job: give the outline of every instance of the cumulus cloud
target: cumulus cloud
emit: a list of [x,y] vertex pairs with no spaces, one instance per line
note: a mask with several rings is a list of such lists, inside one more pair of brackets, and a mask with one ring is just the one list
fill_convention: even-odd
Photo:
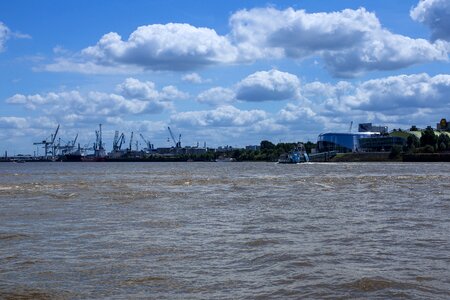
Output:
[[318,55],[324,58],[327,69],[334,75],[340,77],[354,77],[372,70],[389,70],[403,68],[414,64],[435,61],[444,61],[448,60],[447,46],[442,43],[431,43],[423,39],[414,39],[393,33],[382,27],[376,16],[362,8],[356,10],[348,9],[338,12],[309,14],[302,10],[295,10],[291,8],[284,10],[278,10],[274,8],[258,8],[249,10],[241,10],[231,16],[230,21],[232,28],[231,37],[239,48],[242,57],[248,59],[275,57],[287,57],[299,59],[314,55]]
[[157,99],[159,96],[159,92],[155,88],[155,84],[149,81],[143,82],[137,79],[133,78],[127,78],[125,81],[117,86],[117,91],[122,95],[127,98],[144,99]]
[[[214,29],[177,23],[155,24],[139,27],[124,40],[118,33],[112,32],[106,34],[94,45],[86,48],[74,55],[57,57],[54,62],[44,66],[40,69],[57,72],[66,71],[88,73],[135,72],[150,70],[191,71],[208,65],[247,63],[263,59],[302,59],[313,56],[323,57],[327,70],[337,77],[355,77],[374,70],[394,70],[417,64],[438,61],[448,61],[449,44],[440,40],[436,40],[432,43],[424,39],[416,39],[394,33],[383,27],[376,15],[363,8],[330,12],[308,13],[304,10],[297,10],[290,8],[283,10],[269,7],[238,11],[231,15],[229,21],[231,29],[227,35],[218,35]],[[428,24],[434,31],[434,38],[448,39],[448,3],[443,0],[427,0],[422,2],[410,13],[414,18]],[[203,79],[196,73],[189,73],[181,79],[194,83],[202,83]]]
[[301,103],[290,103],[278,113],[281,123],[285,122],[293,124],[297,123],[307,127],[311,124],[323,124],[324,128],[335,129],[352,120],[356,122],[365,122],[369,121],[407,126],[426,123],[431,125],[439,119],[450,114],[450,75],[446,74],[437,75],[432,77],[427,74],[415,74],[411,75],[401,75],[371,80],[355,84],[344,81],[339,82],[335,85],[326,83],[316,82],[305,84],[302,89],[302,95],[306,100]]
[[210,104],[208,105],[216,106],[225,105],[234,102],[236,97],[235,92],[231,89],[220,87],[215,87],[200,93],[197,97],[197,101],[201,103]]
[[173,100],[186,97],[186,94],[180,91],[173,86],[167,86],[158,91],[153,82],[147,81],[143,82],[133,78],[127,78],[125,81],[118,85],[116,89],[117,93],[107,93],[95,91],[84,93],[77,91],[52,92],[44,94],[27,95],[17,94],[6,100],[7,103],[21,105],[29,109],[42,111],[49,115],[59,118],[64,118],[65,121],[72,123],[85,120],[94,119],[99,116],[104,118],[109,117],[142,114],[150,114],[159,113],[165,110],[173,108]]
[[27,127],[28,126],[28,122],[26,118],[18,117],[9,116],[5,117],[0,117],[0,127],[4,129],[22,129]]
[[263,120],[267,117],[267,113],[262,110],[242,110],[230,105],[222,105],[213,110],[180,112],[171,116],[171,122],[180,125],[185,125],[197,127],[206,127],[210,126],[217,127],[235,127],[248,126]]
[[450,104],[448,100],[450,97],[450,75],[444,74],[431,77],[427,74],[416,74],[412,75],[402,75],[366,81],[357,87],[354,95],[342,98],[347,104],[353,108],[364,110],[381,112],[385,114],[399,115],[402,113],[410,113],[425,108],[434,109],[437,114],[439,109],[450,109]]
[[285,100],[299,98],[300,82],[296,75],[276,70],[271,70],[269,71],[262,71],[254,73],[250,75],[238,83],[236,87],[236,98],[240,100],[251,101],[256,101]]
[[386,30],[381,30],[378,32],[374,32],[370,39],[366,39],[363,44],[358,47],[347,49],[340,51],[327,51],[322,54],[327,68],[331,73],[338,77],[349,78],[361,75],[369,71],[380,70],[394,70],[404,68],[416,64],[434,61],[448,61],[447,45],[439,41],[433,44],[423,39],[413,39],[400,35],[393,34]]
[[186,24],[169,23],[164,25],[158,24],[143,26],[139,27],[131,34],[127,40],[123,40],[121,36],[114,32],[109,33],[104,35],[96,45],[83,49],[81,53],[84,59],[97,64],[109,66],[124,65],[138,66],[146,69],[157,70],[189,70],[204,66],[221,62],[229,62],[234,61],[237,53],[235,49],[224,36],[220,36],[212,29],[201,27],[196,27]]
[[195,73],[190,73],[183,76],[182,79],[184,81],[197,84],[200,84],[208,81],[209,80],[204,80],[199,74],[194,72]]
[[416,21],[423,23],[428,26],[431,30],[432,34],[431,38],[434,40],[441,39],[450,42],[450,2],[447,0],[421,0],[415,7],[411,9],[410,14],[411,18]]

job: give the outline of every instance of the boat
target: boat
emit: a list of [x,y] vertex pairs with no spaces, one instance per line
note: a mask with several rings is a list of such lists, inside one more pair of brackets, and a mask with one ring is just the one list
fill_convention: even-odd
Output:
[[62,155],[61,159],[62,161],[71,162],[81,162],[83,158],[83,153],[81,148],[79,146],[78,149],[74,151],[68,152],[63,155]]
[[219,156],[216,160],[215,158],[215,162],[235,162],[236,160],[234,158],[230,157]]
[[25,163],[26,161],[21,159],[17,159],[15,160],[11,160],[11,162],[16,163]]
[[278,162],[278,163],[283,164],[296,164],[305,162],[309,162],[309,157],[303,144],[299,143],[300,144],[297,144],[295,148],[288,153],[283,154],[279,157]]

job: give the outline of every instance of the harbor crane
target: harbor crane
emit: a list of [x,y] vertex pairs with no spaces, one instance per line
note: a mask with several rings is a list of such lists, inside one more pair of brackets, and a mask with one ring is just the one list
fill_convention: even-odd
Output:
[[96,142],[94,145],[94,156],[97,157],[102,157],[102,158],[106,156],[106,152],[104,148],[104,144],[102,140],[102,124],[99,124],[99,131],[95,131],[96,137]]
[[129,151],[132,151],[133,138],[134,134],[132,131],[131,134],[129,144]]
[[147,150],[149,150],[153,149],[153,143],[152,145],[150,141],[148,141],[140,132],[140,136],[146,145],[147,146]]
[[66,154],[71,152],[75,149],[75,145],[78,137],[78,133],[77,133],[73,141],[68,141],[65,145],[61,145],[61,138],[59,138],[59,143],[58,141],[57,149],[59,150],[59,154],[65,155]]
[[170,128],[169,126],[168,129],[168,130],[170,134],[171,138],[175,145],[175,148],[181,148],[181,133],[179,136],[178,142],[176,141],[173,133],[171,129]]
[[122,145],[125,143],[125,137],[123,133],[122,132],[119,136],[119,131],[115,131],[115,134],[113,142],[113,149],[114,151],[118,151],[121,150]]
[[48,156],[51,152],[52,158],[55,154],[55,145],[54,143],[60,127],[59,123],[55,131],[55,133],[51,135],[49,139],[46,139],[40,142],[33,143],[33,145],[43,145],[43,146],[45,150],[45,159],[48,159]]

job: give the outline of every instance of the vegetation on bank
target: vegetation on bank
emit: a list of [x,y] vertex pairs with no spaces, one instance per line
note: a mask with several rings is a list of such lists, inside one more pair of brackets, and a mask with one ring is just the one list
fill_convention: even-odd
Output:
[[450,137],[447,133],[443,132],[441,134],[437,135],[433,129],[429,127],[422,132],[420,138],[413,134],[408,134],[405,145],[402,147],[397,145],[393,147],[390,153],[390,158],[394,159],[402,157],[403,155],[428,154],[441,153],[445,153],[450,151]]
[[[220,159],[233,159],[233,161],[277,161],[280,156],[281,155],[289,152],[296,147],[299,143],[281,143],[275,144],[264,139],[260,144],[259,149],[255,150],[251,149],[231,149],[211,151],[201,154],[181,154],[173,156],[151,155],[144,158],[138,158],[134,159],[132,158],[114,159],[114,161],[157,161],[161,162],[166,161],[214,161]],[[307,143],[303,143],[307,152],[307,153],[311,153],[312,148],[316,148],[316,144],[308,141]]]

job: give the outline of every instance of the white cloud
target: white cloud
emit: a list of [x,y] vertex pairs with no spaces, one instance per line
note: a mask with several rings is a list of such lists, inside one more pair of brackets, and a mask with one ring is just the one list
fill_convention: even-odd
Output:
[[163,89],[162,90],[160,94],[162,100],[184,99],[187,99],[189,96],[189,94],[181,91],[176,88],[175,86],[171,85],[161,88]]
[[59,57],[55,59],[52,63],[40,66],[33,67],[33,71],[63,72],[74,72],[84,74],[136,74],[141,72],[143,69],[137,66],[123,65],[100,65],[94,61],[90,61],[80,57],[79,55],[77,55],[68,58],[64,57]]
[[431,29],[432,35],[432,40],[442,39],[450,42],[450,2],[447,0],[421,0],[415,7],[411,9],[410,14],[412,19],[425,24]]
[[213,110],[203,111],[194,111],[182,112],[172,115],[171,122],[180,125],[186,125],[194,127],[236,127],[249,126],[259,121],[261,121],[267,118],[267,112],[260,110],[242,110],[230,105],[222,105]]
[[254,73],[250,75],[238,83],[236,87],[236,98],[240,100],[251,101],[255,101],[286,100],[299,98],[300,91],[300,82],[296,75],[276,70],[272,70],[268,71],[262,71]]
[[0,117],[0,128],[7,129],[22,129],[27,127],[28,126],[28,122],[26,118],[9,116],[7,117]]
[[343,49],[351,47],[358,44],[364,34],[373,28],[380,26],[378,20],[374,14],[369,13],[364,9],[353,10],[347,9],[341,12],[308,14],[303,10],[295,10],[291,8],[282,11],[274,8],[256,8],[249,10],[241,10],[231,16],[230,21],[232,28],[231,35],[243,52],[247,54],[246,57],[264,57],[271,55],[277,56],[281,54],[294,58],[304,57],[317,51]]
[[198,102],[208,104],[214,106],[218,106],[226,104],[229,104],[235,101],[235,92],[231,89],[220,87],[214,87],[212,88],[207,90],[201,93],[197,96],[197,100]]
[[186,94],[180,91],[175,86],[166,86],[160,91],[157,90],[153,82],[148,81],[144,82],[133,78],[127,78],[124,82],[118,85],[116,89],[119,94],[94,91],[83,93],[76,91],[52,92],[44,94],[27,95],[17,94],[6,100],[7,103],[12,104],[22,105],[28,109],[39,110],[50,116],[73,123],[80,121],[88,121],[92,119],[120,116],[143,114],[152,114],[159,113],[168,109],[173,109],[173,100],[185,98]]
[[[147,25],[139,27],[125,40],[116,32],[107,33],[93,46],[88,47],[72,56],[63,53],[51,63],[36,69],[57,72],[65,71],[87,73],[108,73],[141,72],[147,70],[191,71],[208,65],[247,63],[263,59],[301,59],[313,56],[322,57],[329,72],[338,77],[355,77],[374,70],[396,70],[416,64],[438,61],[448,61],[449,44],[439,40],[432,43],[424,39],[415,39],[394,33],[383,27],[375,14],[363,8],[355,9],[347,9],[337,12],[309,13],[291,8],[283,10],[268,7],[236,11],[229,19],[231,30],[228,35],[218,35],[214,29],[176,23]],[[413,17],[424,22],[433,28],[435,38],[448,38],[448,4],[443,4],[444,0],[427,1],[421,2],[411,13]],[[183,80],[195,83],[205,82],[197,73],[190,73],[183,76]],[[431,18],[436,15],[439,20]]]
[[323,57],[325,61],[327,69],[336,76],[341,77],[355,77],[374,70],[394,70],[404,68],[416,64],[434,61],[448,61],[447,45],[445,43],[438,41],[432,44],[423,39],[413,39],[400,35],[393,34],[384,29],[377,32],[373,32],[369,39],[367,39],[359,46],[353,48],[340,51],[328,51],[323,53]]
[[4,49],[4,45],[6,41],[9,37],[10,35],[10,31],[8,27],[4,24],[1,21],[0,23],[0,51],[1,53]]
[[356,10],[346,9],[340,12],[307,14],[304,10],[295,10],[291,8],[282,11],[271,8],[242,10],[231,15],[230,22],[232,28],[231,37],[239,48],[244,59],[252,60],[264,58],[271,58],[290,57],[298,60],[315,54],[324,57],[327,69],[334,75],[340,77],[354,77],[373,70],[390,70],[397,69],[420,63],[448,60],[447,45],[443,43],[430,43],[423,39],[414,39],[393,33],[382,27],[376,16],[362,8]]
[[413,113],[420,109],[428,108],[433,110],[438,113],[442,110],[450,110],[450,104],[448,100],[450,98],[450,75],[444,74],[431,77],[427,74],[416,74],[412,75],[402,75],[366,81],[358,86],[354,95],[350,96],[344,97],[344,101],[348,103],[351,107],[363,110],[374,111],[389,115],[399,115]]
[[194,72],[195,73],[190,73],[183,76],[182,79],[184,81],[197,84],[200,84],[208,81],[209,80],[204,80],[199,74]]
[[82,52],[83,58],[96,64],[109,66],[126,65],[137,66],[153,70],[189,70],[212,64],[226,62],[231,62],[235,60],[237,52],[225,37],[220,36],[212,29],[200,27],[199,28],[186,24],[169,23],[164,25],[158,24],[143,26],[139,27],[129,36],[128,40],[122,40],[121,36],[113,32],[104,35],[95,46],[85,48]]
[[401,75],[371,80],[356,84],[342,81],[335,85],[318,82],[307,83],[302,89],[305,100],[302,102],[289,104],[278,113],[280,124],[285,122],[308,128],[313,124],[318,128],[323,127],[336,131],[345,129],[345,124],[352,120],[356,122],[375,122],[407,126],[414,124],[432,125],[440,119],[450,114],[450,75],[443,74],[432,77],[426,74],[416,74],[412,75]]
[[4,23],[0,22],[0,52],[4,51],[6,42],[9,38],[24,39],[30,39],[31,37],[30,35],[12,31],[7,27]]
[[155,88],[155,84],[149,81],[143,82],[133,78],[127,78],[125,81],[117,86],[117,91],[122,95],[127,98],[139,99],[144,100],[157,99],[159,96],[159,92]]

